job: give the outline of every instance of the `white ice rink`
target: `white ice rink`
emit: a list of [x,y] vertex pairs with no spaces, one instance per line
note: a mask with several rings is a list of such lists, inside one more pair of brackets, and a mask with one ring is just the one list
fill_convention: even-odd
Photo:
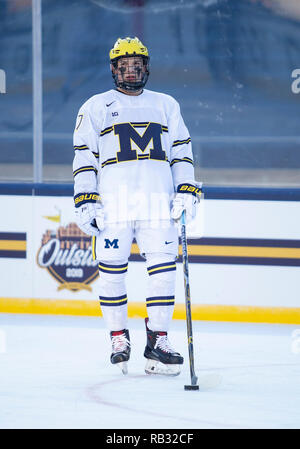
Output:
[[194,322],[195,362],[198,377],[210,374],[221,374],[222,382],[218,387],[204,391],[184,391],[184,384],[189,382],[189,369],[187,351],[185,321],[174,321],[169,335],[172,345],[185,356],[185,362],[181,376],[171,378],[144,375],[143,351],[146,338],[142,319],[128,320],[131,333],[132,352],[128,376],[123,376],[117,367],[110,365],[110,341],[101,318],[0,314],[0,428],[90,428],[113,429],[183,429],[224,428],[300,428],[300,354],[291,336],[298,326],[203,322]]

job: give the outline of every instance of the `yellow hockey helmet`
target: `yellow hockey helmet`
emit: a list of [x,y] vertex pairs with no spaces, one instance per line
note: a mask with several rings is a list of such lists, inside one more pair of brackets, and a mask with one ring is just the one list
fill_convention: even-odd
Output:
[[114,45],[114,47],[109,51],[110,60],[113,61],[120,57],[137,56],[143,56],[149,58],[148,50],[137,37],[133,38],[127,37],[123,39],[119,38]]
[[[110,50],[109,55],[112,67],[112,76],[117,87],[124,89],[128,91],[138,91],[144,87],[148,79],[149,73],[149,56],[147,47],[136,37],[134,38],[127,37],[123,39],[120,38],[115,42],[114,47]],[[141,57],[143,62],[143,70],[137,68],[137,73],[139,80],[134,82],[132,81],[125,81],[124,77],[121,73],[117,74],[118,62],[119,59],[124,58],[137,57],[137,56]]]

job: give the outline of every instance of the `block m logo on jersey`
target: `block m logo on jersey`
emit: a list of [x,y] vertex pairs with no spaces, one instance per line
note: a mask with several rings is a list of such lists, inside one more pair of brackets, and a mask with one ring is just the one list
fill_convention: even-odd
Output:
[[103,247],[108,248],[110,248],[111,247],[116,249],[119,248],[118,244],[118,240],[120,239],[113,239],[112,241],[108,239],[105,239],[105,246]]
[[[157,123],[148,122],[139,124],[123,123],[114,125],[114,134],[119,136],[120,149],[117,153],[118,162],[147,158],[159,160],[166,160],[166,152],[162,149],[161,136],[163,132],[163,128],[161,124]],[[150,151],[140,157],[138,157],[136,150],[132,148],[132,143],[135,143],[138,148],[144,153],[148,146]],[[146,128],[142,136],[135,129],[135,127]]]

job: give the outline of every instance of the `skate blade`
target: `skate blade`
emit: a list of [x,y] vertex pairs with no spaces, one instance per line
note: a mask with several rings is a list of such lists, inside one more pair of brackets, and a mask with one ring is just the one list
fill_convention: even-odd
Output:
[[156,375],[173,376],[177,376],[180,374],[181,370],[181,365],[175,364],[164,364],[158,361],[154,360],[148,359],[146,363],[145,369],[145,373],[149,375]]
[[127,375],[128,373],[128,369],[127,362],[121,362],[116,364],[121,370],[123,374],[123,375]]

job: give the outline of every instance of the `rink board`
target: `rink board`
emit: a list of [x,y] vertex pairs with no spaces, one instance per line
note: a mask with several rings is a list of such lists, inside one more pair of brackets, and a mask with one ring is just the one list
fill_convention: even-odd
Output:
[[[205,188],[205,195],[195,221],[188,227],[190,279],[193,319],[208,320],[289,323],[300,323],[299,275],[300,265],[300,190],[268,189],[237,189]],[[36,188],[32,185],[0,185],[0,207],[3,212],[0,225],[0,265],[2,276],[0,292],[0,311],[16,313],[50,313],[80,315],[101,315],[97,297],[98,267],[92,256],[91,240],[80,232],[75,223],[71,186],[43,186]],[[146,316],[144,300],[146,295],[147,273],[145,264],[139,253],[137,245],[134,241],[127,275],[128,305],[129,317]],[[181,256],[177,264],[176,302],[174,318],[185,319],[185,304]]]

